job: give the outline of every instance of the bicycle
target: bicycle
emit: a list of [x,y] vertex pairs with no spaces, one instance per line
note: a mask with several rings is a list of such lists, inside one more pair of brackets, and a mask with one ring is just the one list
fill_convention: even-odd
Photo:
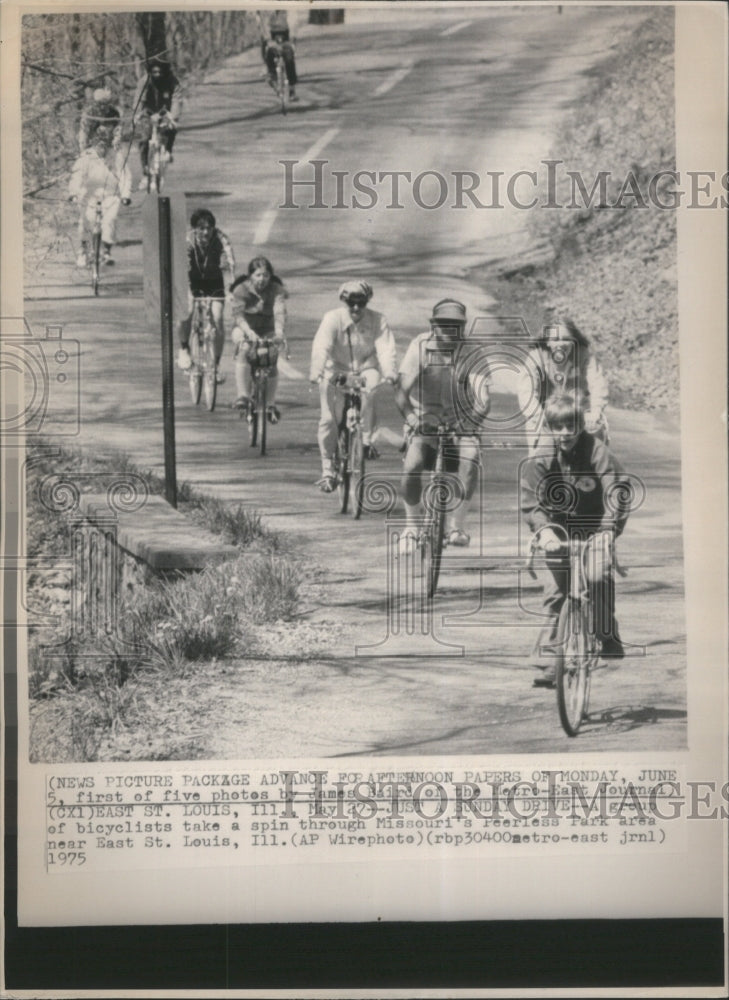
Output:
[[[591,551],[587,544],[591,539],[569,534],[563,526],[552,523],[544,526],[560,534],[565,539],[560,552],[569,551],[569,592],[560,611],[556,636],[553,644],[555,652],[555,682],[560,721],[566,734],[571,737],[576,736],[583,720],[587,717],[591,673],[597,662],[600,652],[595,625],[595,612],[585,566],[586,553]],[[534,557],[539,546],[539,531],[532,538],[528,571],[536,579],[533,567]]]
[[225,300],[207,296],[194,297],[191,325],[190,352],[192,363],[188,375],[192,402],[197,406],[203,394],[207,410],[212,412],[215,406],[217,390],[217,366],[215,356],[216,329],[212,314],[212,302]]
[[287,114],[288,107],[290,99],[289,84],[283,54],[279,48],[274,54],[274,62],[275,78],[274,89],[279,101],[282,114]]
[[[160,127],[161,117],[157,112],[150,116],[151,128],[151,134],[148,145],[147,174],[147,193],[161,193],[164,175],[166,167],[169,161],[169,154],[162,140]],[[172,120],[167,116],[163,119],[168,123]]]
[[332,384],[343,393],[344,398],[341,418],[338,423],[336,452],[333,461],[333,467],[341,513],[346,514],[350,508],[354,519],[360,519],[363,507],[363,486],[365,470],[365,462],[361,413],[362,405],[362,392],[366,381],[356,373],[345,375],[341,374],[332,378]]
[[270,341],[259,341],[249,346],[247,357],[252,370],[252,394],[250,402],[245,407],[241,407],[241,418],[245,415],[248,425],[249,443],[252,448],[258,443],[261,457],[265,456],[267,439],[267,388],[270,371],[276,364],[278,357],[278,343],[282,343],[286,349],[286,357],[289,357],[287,344],[285,339]]
[[99,292],[102,236],[102,203],[101,199],[97,199],[96,203],[95,216],[91,236],[91,253],[89,264],[91,275],[91,283],[94,296],[98,296]]
[[417,545],[422,565],[422,575],[426,582],[426,590],[428,598],[432,598],[436,591],[440,573],[443,551],[446,544],[445,537],[446,514],[454,494],[450,480],[445,471],[445,451],[448,443],[452,443],[455,435],[453,428],[444,423],[439,423],[435,429],[429,430],[426,437],[437,437],[436,456],[429,482],[423,491],[422,499],[425,510],[425,520],[418,534]]

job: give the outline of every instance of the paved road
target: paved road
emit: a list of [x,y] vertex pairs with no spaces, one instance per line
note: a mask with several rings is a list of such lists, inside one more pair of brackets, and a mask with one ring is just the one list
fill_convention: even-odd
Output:
[[[343,626],[323,655],[295,663],[250,661],[222,692],[226,707],[210,754],[220,757],[386,754],[456,754],[675,749],[685,746],[685,650],[681,552],[679,440],[677,430],[653,415],[612,413],[613,447],[646,484],[646,501],[632,518],[620,551],[630,575],[619,583],[618,606],[624,638],[637,646],[623,665],[599,670],[593,686],[592,717],[577,742],[561,734],[553,694],[532,690],[525,658],[539,626],[539,590],[518,568],[525,552],[517,509],[516,482],[523,449],[505,446],[494,432],[485,438],[483,491],[468,521],[474,540],[466,555],[447,554],[434,614],[434,639],[399,636],[376,648],[388,635],[386,524],[383,514],[343,520],[333,500],[312,489],[319,470],[316,444],[317,400],[305,378],[311,339],[322,312],[336,305],[336,288],[345,277],[364,276],[376,286],[373,306],[387,313],[401,349],[422,329],[434,301],[446,294],[462,297],[473,316],[494,309],[492,297],[469,279],[469,268],[526,247],[525,213],[516,209],[454,210],[452,185],[446,206],[428,211],[414,203],[410,184],[401,188],[403,209],[393,208],[390,183],[376,185],[379,201],[370,208],[332,208],[338,196],[332,179],[324,194],[326,208],[311,208],[309,188],[293,189],[298,208],[279,208],[285,196],[282,160],[300,161],[295,178],[311,177],[310,159],[327,159],[325,171],[340,171],[343,203],[350,203],[355,171],[476,172],[536,169],[549,150],[561,114],[578,98],[590,67],[607,55],[627,14],[619,8],[501,11],[471,9],[372,24],[359,13],[346,26],[304,30],[298,48],[301,101],[285,119],[277,111],[254,50],[232,59],[194,90],[188,102],[169,182],[188,195],[188,207],[209,205],[232,240],[241,269],[255,252],[269,255],[290,289],[291,377],[282,380],[280,398],[285,419],[270,434],[270,455],[264,460],[250,453],[235,415],[224,406],[233,398],[232,369],[215,414],[193,411],[182,376],[176,381],[178,478],[263,511],[270,525],[291,532],[309,562],[326,570],[306,617],[310,623]],[[161,469],[162,444],[159,339],[145,330],[142,297],[141,194],[121,221],[117,266],[105,274],[101,298],[95,301],[67,256],[51,254],[26,282],[27,314],[34,326],[57,321],[82,344],[82,443],[126,452],[142,467]],[[397,485],[400,455],[385,439],[382,459],[372,470]],[[507,371],[497,378],[496,416],[514,411]],[[399,424],[391,396],[381,403],[381,423],[395,432]],[[423,179],[419,200],[432,201],[439,194],[434,177]]]

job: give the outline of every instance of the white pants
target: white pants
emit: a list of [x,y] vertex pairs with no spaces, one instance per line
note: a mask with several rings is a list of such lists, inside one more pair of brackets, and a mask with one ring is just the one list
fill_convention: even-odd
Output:
[[[101,238],[104,243],[111,244],[115,243],[115,232],[116,222],[121,202],[120,198],[116,195],[106,195],[101,199],[102,205]],[[87,240],[95,225],[97,198],[93,197],[87,201],[79,219],[78,232],[80,241]]]

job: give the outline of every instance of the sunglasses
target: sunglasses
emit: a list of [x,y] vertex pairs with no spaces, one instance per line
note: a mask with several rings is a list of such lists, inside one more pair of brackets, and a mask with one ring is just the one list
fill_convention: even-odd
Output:
[[549,427],[551,431],[555,431],[566,430],[569,434],[574,434],[578,432],[578,429],[574,421],[563,420],[560,421],[549,423]]
[[363,297],[351,297],[345,300],[347,305],[351,307],[357,307],[364,308],[367,302],[367,299]]

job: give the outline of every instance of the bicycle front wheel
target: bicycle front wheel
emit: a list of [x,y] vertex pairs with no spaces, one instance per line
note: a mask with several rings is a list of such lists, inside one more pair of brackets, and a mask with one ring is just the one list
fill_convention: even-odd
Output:
[[556,640],[556,685],[559,715],[562,726],[568,736],[575,737],[586,714],[589,688],[589,674],[594,653],[584,609],[568,598],[561,609]]
[[266,451],[267,429],[266,409],[267,405],[267,378],[264,376],[259,379],[259,386],[257,408],[260,415],[260,455],[265,457]]
[[287,114],[289,99],[288,81],[283,60],[280,58],[277,67],[277,86],[282,114]]
[[441,567],[445,530],[445,502],[446,486],[436,477],[425,492],[424,501],[430,513],[429,522],[424,533],[423,545],[424,573],[428,597],[432,598],[436,591]]
[[213,411],[215,406],[217,389],[217,366],[215,360],[215,353],[211,335],[206,334],[201,349],[201,365],[203,372],[203,388],[205,405],[208,411]]
[[257,405],[257,392],[254,392],[254,395],[249,406],[247,417],[247,422],[249,441],[250,447],[255,447],[258,440],[259,420],[260,412]]
[[193,404],[197,406],[200,402],[202,389],[202,374],[200,352],[199,334],[194,330],[190,342],[190,351],[192,363],[189,373],[189,385],[191,397]]
[[359,520],[363,507],[363,499],[365,464],[364,450],[361,431],[359,429],[352,434],[350,444],[350,457],[349,455],[351,503],[353,517]]
[[156,146],[149,151],[147,183],[147,189],[148,193],[157,193],[160,188],[160,156],[159,147]]
[[91,274],[92,289],[95,297],[99,295],[100,270],[101,258],[101,234],[97,232],[92,235]]
[[349,452],[350,438],[348,429],[345,427],[340,431],[336,459],[337,490],[340,502],[340,512],[346,514],[349,508],[351,475],[349,460]]

